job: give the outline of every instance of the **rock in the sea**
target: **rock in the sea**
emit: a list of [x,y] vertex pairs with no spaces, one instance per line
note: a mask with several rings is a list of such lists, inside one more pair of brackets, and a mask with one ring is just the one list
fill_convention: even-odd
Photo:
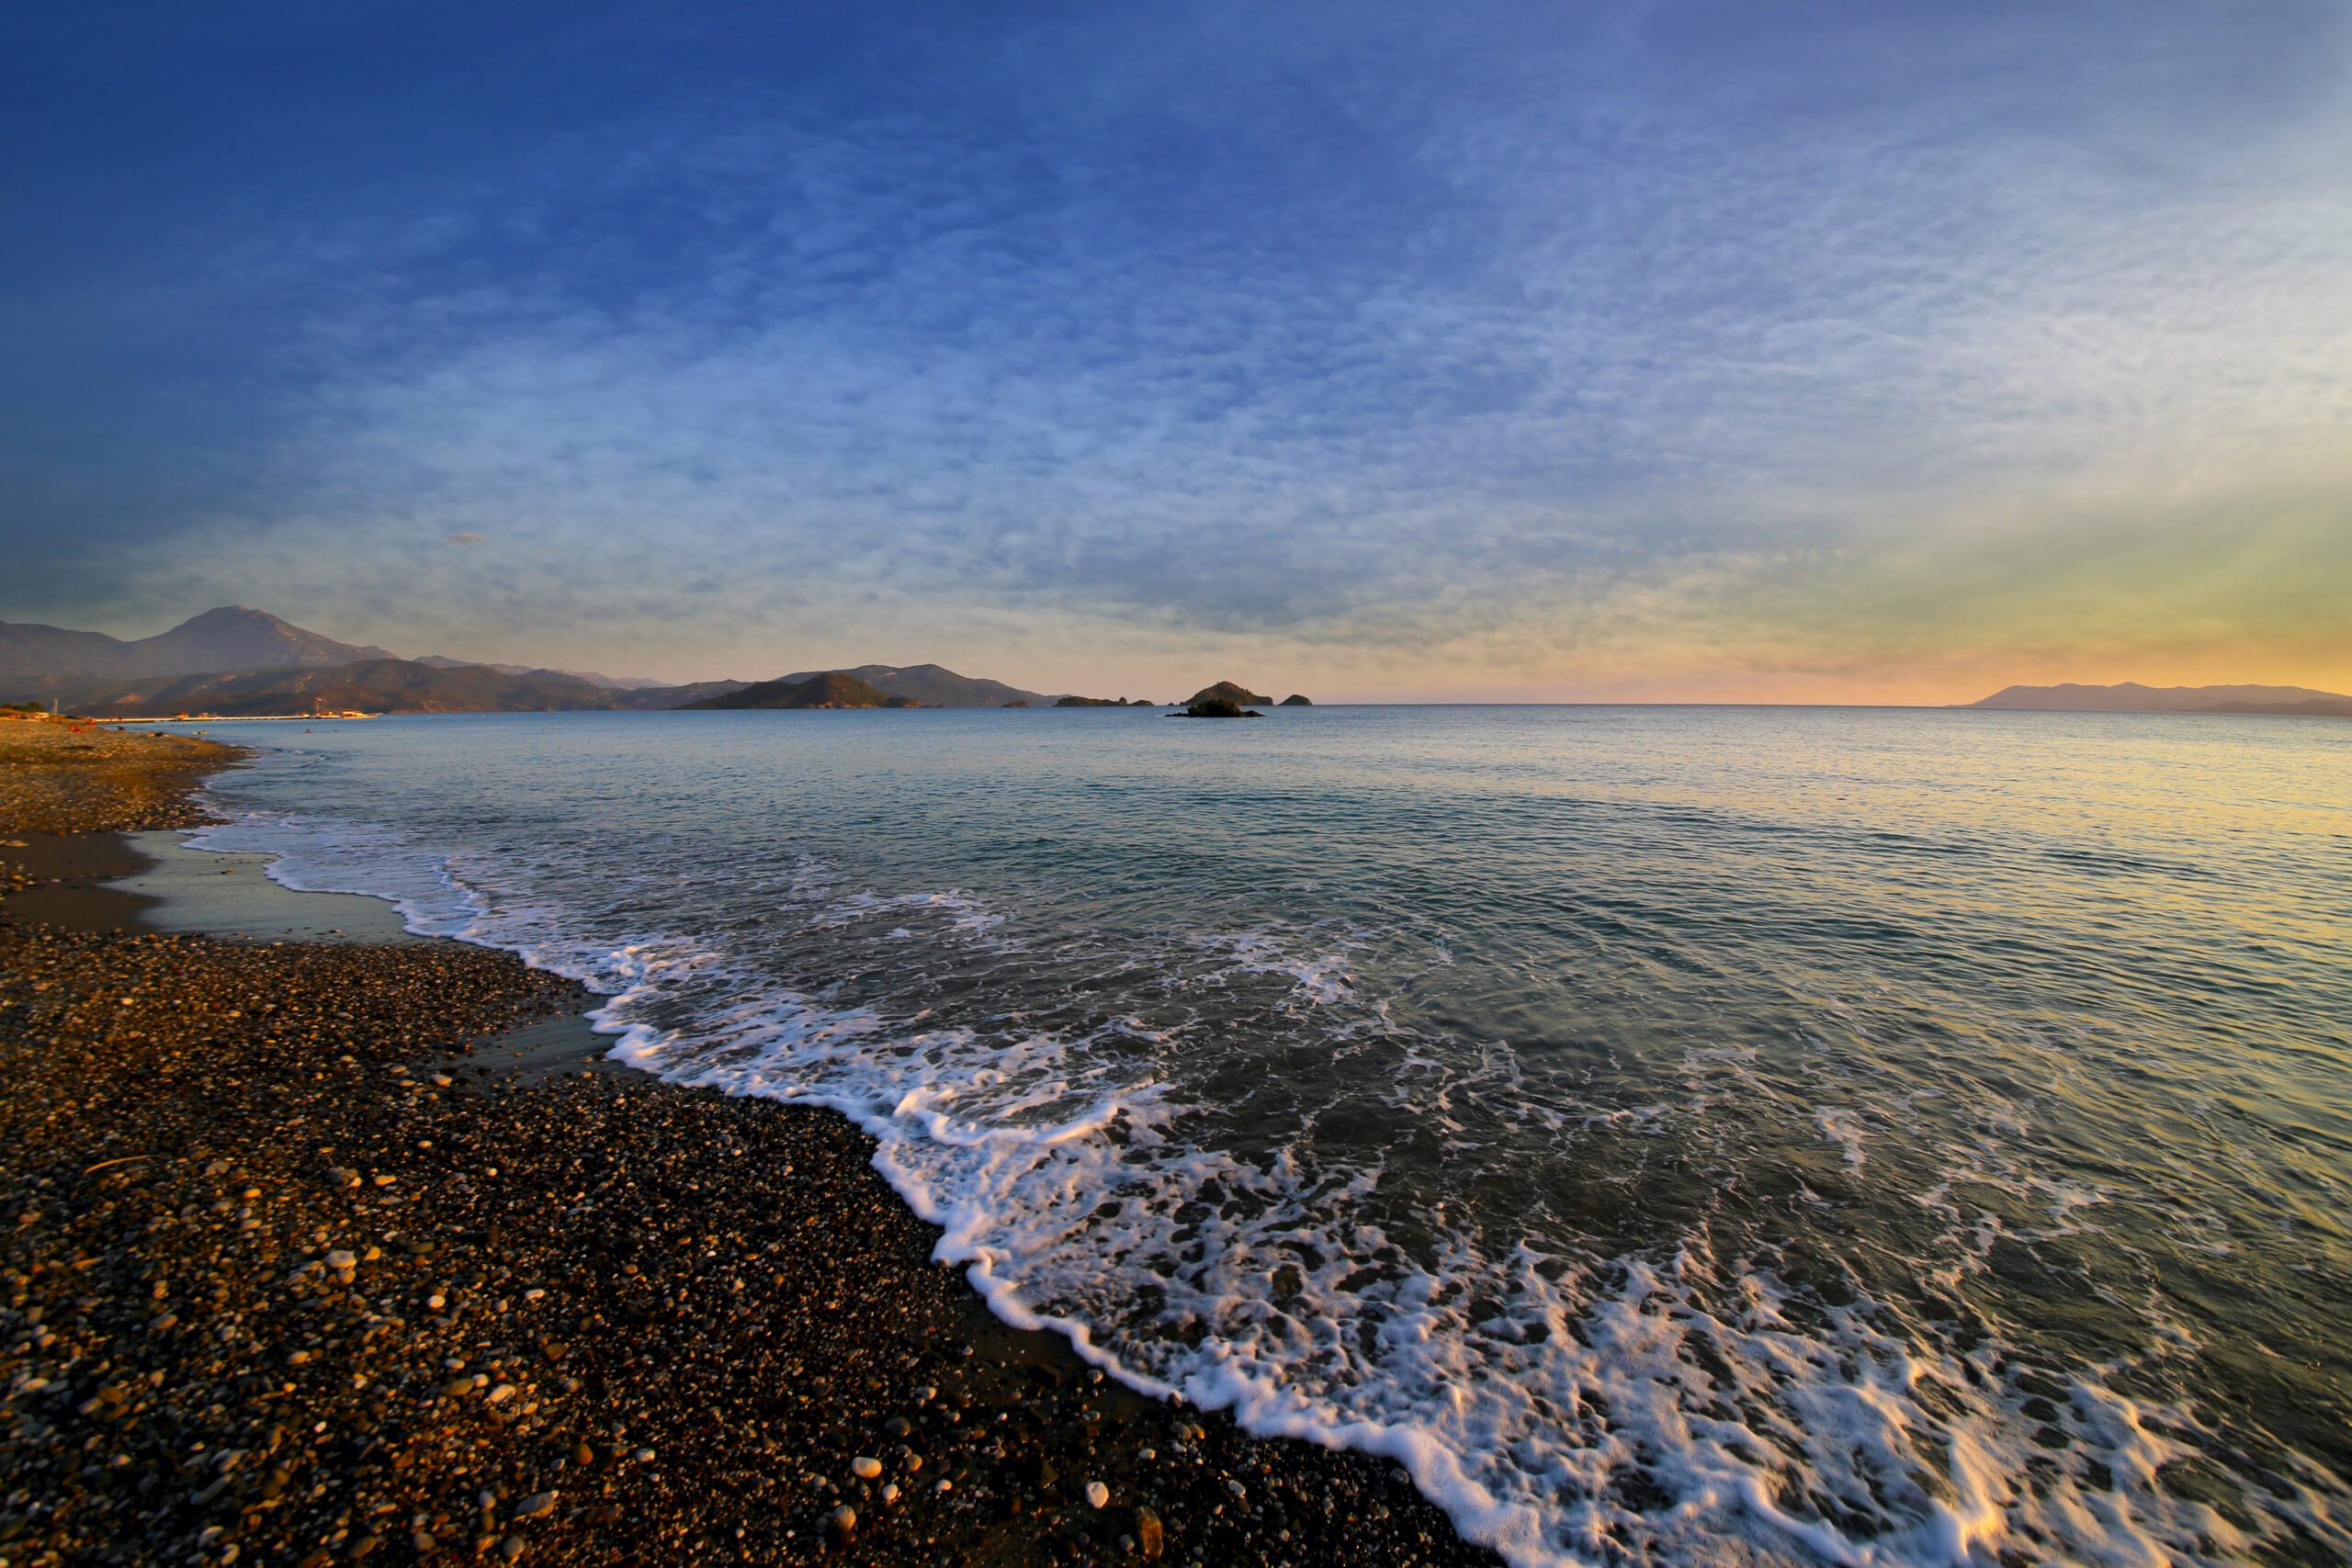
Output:
[[1293,694],[1283,699],[1280,705],[1289,706],[1312,705],[1311,699],[1302,694]]
[[1238,707],[1253,705],[1274,705],[1272,698],[1254,693],[1236,682],[1221,681],[1196,693],[1186,702],[1188,706],[1221,700],[1231,703]]
[[1254,709],[1244,709],[1232,701],[1221,697],[1193,703],[1182,713],[1167,716],[1171,717],[1224,718],[1264,716]]

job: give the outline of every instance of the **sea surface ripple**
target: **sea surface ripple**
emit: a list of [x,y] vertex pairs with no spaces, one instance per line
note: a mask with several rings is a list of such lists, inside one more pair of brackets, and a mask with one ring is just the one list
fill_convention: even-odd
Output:
[[1235,1411],[1250,1427],[1391,1453],[1473,1534],[1519,1563],[2323,1563],[2352,1559],[2352,724],[2173,716],[1753,708],[1373,707],[1282,710],[1260,723],[1172,723],[1130,710],[474,716],[384,719],[297,735],[215,786],[234,820],[199,843],[276,852],[282,882],[396,898],[414,929],[507,947],[604,990],[617,1055],[667,1079],[838,1107],[881,1137],[880,1166],[1008,1320],[1056,1325],[1128,1382]]

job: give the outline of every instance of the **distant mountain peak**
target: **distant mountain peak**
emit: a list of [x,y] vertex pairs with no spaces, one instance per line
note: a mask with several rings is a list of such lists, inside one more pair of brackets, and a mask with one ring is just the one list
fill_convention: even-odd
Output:
[[242,605],[229,605],[203,612],[164,633],[127,645],[150,674],[183,674],[268,667],[322,667],[397,657],[380,647],[351,645],[300,627],[266,612]]
[[273,615],[244,605],[223,605],[203,612],[156,636],[127,642],[99,633],[75,632],[45,626],[0,623],[0,695],[11,701],[47,694],[95,682],[258,669],[328,667],[394,657],[383,648],[346,644],[295,626]]
[[[166,637],[193,633],[214,635],[232,628],[276,633],[300,638],[320,637],[271,613],[245,605],[226,605],[213,608],[190,617],[159,636]],[[151,637],[141,641],[153,642],[158,639]]]

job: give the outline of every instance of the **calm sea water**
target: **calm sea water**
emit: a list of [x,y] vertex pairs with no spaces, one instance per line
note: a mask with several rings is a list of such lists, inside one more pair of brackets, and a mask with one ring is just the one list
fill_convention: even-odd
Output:
[[1010,1320],[1055,1324],[1131,1382],[1237,1411],[1250,1426],[1385,1451],[1513,1562],[2344,1562],[2352,1540],[2352,724],[2180,716],[1874,710],[1467,707],[1288,709],[1258,722],[1187,724],[1121,710],[496,716],[387,719],[325,731],[219,728],[286,748],[218,784],[237,822],[202,841],[278,852],[281,881],[397,897],[414,928],[509,947],[606,991],[617,1052],[663,1077],[842,1108],[882,1137],[881,1167]]

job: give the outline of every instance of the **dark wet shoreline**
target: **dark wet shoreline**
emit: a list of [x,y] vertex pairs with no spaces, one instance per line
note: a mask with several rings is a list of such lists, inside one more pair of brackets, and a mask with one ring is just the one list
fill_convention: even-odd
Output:
[[[102,840],[46,840],[51,883],[25,902],[74,900],[63,919],[31,925],[0,901],[0,1043],[17,1093],[0,1108],[0,1224],[9,1224],[0,1368],[10,1388],[0,1427],[0,1557],[7,1562],[401,1562],[441,1553],[579,1562],[808,1561],[829,1552],[878,1562],[1076,1563],[1158,1555],[1172,1562],[1487,1562],[1383,1460],[1243,1437],[1227,1419],[1145,1400],[1093,1374],[1058,1337],[1008,1330],[930,1250],[935,1238],[871,1169],[873,1141],[831,1112],[667,1088],[638,1075],[589,1068],[580,990],[501,953],[452,942],[267,942],[140,933],[124,895],[89,886],[111,852]],[[119,787],[110,828],[149,826]]]

